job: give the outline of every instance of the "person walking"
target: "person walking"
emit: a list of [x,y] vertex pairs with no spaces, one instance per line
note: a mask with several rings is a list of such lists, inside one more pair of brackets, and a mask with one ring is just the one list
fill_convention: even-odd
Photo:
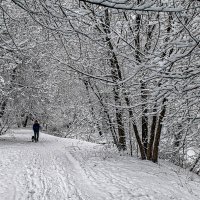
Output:
[[39,136],[39,132],[40,128],[41,128],[39,123],[38,120],[35,120],[34,124],[33,125],[34,136],[35,142],[38,142]]

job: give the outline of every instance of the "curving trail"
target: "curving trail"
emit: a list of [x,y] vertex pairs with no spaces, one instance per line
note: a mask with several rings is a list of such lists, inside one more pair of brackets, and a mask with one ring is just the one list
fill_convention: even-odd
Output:
[[[1,159],[4,164],[0,170],[0,178],[1,198],[6,199],[36,199],[40,200],[59,199],[59,200],[70,199],[78,200],[83,199],[106,199],[93,185],[84,172],[78,162],[73,157],[67,149],[72,144],[63,142],[63,139],[43,134],[41,134],[40,141],[37,143],[30,142],[31,130],[19,130],[12,133],[5,137],[1,138],[0,142],[1,144]],[[97,193],[99,197],[96,197]]]
[[9,134],[0,137],[0,200],[94,200],[168,200],[172,199],[177,200],[200,200],[200,180],[197,176],[191,182],[184,173],[181,174],[176,171],[176,168],[166,167],[148,162],[141,161],[128,157],[120,157],[104,149],[102,146],[76,140],[59,138],[42,133],[40,136],[40,141],[36,143],[29,142],[33,131],[25,129],[12,130]]

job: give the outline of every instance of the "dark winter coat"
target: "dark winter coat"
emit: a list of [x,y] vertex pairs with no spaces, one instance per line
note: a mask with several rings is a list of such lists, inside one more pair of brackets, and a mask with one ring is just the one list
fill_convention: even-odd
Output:
[[34,123],[33,126],[33,131],[35,132],[39,132],[40,128],[40,127],[39,123]]

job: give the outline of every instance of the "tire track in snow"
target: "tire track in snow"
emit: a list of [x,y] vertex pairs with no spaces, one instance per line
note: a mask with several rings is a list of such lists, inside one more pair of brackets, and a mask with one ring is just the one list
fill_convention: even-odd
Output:
[[[71,176],[70,179],[74,179],[73,180],[77,187],[78,186],[85,200],[107,200],[108,198],[107,193],[106,196],[104,192],[99,190],[93,183],[86,173],[83,167],[81,167],[80,162],[74,158],[67,148],[64,149],[66,149],[65,154],[71,166],[69,166],[70,168],[70,170],[68,170],[69,175]],[[77,179],[78,176],[78,181]]]
[[34,158],[31,163],[29,163],[27,170],[27,177],[28,177],[27,181],[29,184],[28,188],[29,192],[28,198],[29,197],[33,199],[43,200],[56,199],[66,199],[67,194],[68,192],[68,188],[67,184],[63,181],[63,176],[60,171],[58,167],[58,165],[53,158],[51,150],[47,151],[45,147],[41,150],[36,150],[37,153],[34,154]]
[[[53,200],[58,198],[61,200],[67,199],[68,189],[67,182],[66,180],[66,184],[63,179],[63,174],[58,167],[58,165],[54,159],[53,153],[47,148],[49,150],[46,150],[46,146],[38,143],[37,146],[33,146],[33,148],[27,149],[21,151],[22,157],[17,156],[14,160],[21,160],[20,171],[18,167],[16,172],[16,176],[10,173],[11,174],[7,176],[13,176],[12,179],[15,183],[14,185],[16,185],[18,190],[17,194],[14,194],[12,199],[29,200]],[[10,166],[11,160],[12,159],[8,159],[9,162],[7,166],[14,168],[13,166]],[[9,199],[11,199],[11,194],[9,195]],[[14,193],[14,189],[12,189],[13,193]],[[19,156],[19,154],[14,154]]]
[[[133,194],[133,190],[129,190],[134,186],[134,182],[133,180],[132,185],[129,186],[131,187],[127,187],[127,182],[123,182],[120,178],[124,179],[124,177],[120,177],[119,173],[114,176],[110,173],[109,172],[109,167],[111,166],[107,166],[106,162],[103,160],[100,162],[103,164],[100,168],[95,165],[95,163],[90,162],[93,160],[87,160],[89,158],[87,158],[84,166],[82,168],[87,177],[89,178],[90,182],[94,183],[96,189],[105,193],[106,191],[107,196],[106,198],[110,200],[116,199],[121,200],[129,200],[128,196],[132,199],[134,199],[135,195]],[[75,154],[76,157],[78,155],[76,154],[82,154],[83,150],[78,152],[73,149],[70,150],[72,150],[71,154]],[[137,194],[136,197],[143,196],[142,193]],[[105,163],[107,167],[107,170],[105,170],[105,167],[103,163]],[[77,158],[84,157],[84,155],[83,155],[82,155]],[[126,180],[123,181],[127,181],[127,178]],[[114,166],[110,167],[113,168],[113,167]]]
[[[84,164],[83,168],[85,173],[90,180],[90,181],[94,183],[96,188],[99,190],[107,193],[107,199],[111,200],[115,199],[122,200],[129,200],[135,199],[140,200],[138,199],[148,200],[152,199],[152,196],[147,194],[143,192],[141,185],[137,185],[138,181],[133,178],[133,180],[132,181],[129,177],[123,176],[119,173],[118,169],[116,168],[120,167],[114,163],[112,163],[108,162],[103,159],[97,164],[95,164],[91,158],[91,154],[88,158],[88,155],[84,156],[85,155],[77,156],[79,154],[86,153],[83,150],[79,151],[80,149],[78,151],[72,148],[71,150],[71,154],[77,157],[77,158],[77,159],[86,157],[85,161],[81,160]],[[127,168],[123,170],[127,172]],[[98,155],[96,158],[100,158]],[[123,168],[119,168],[120,171]],[[132,170],[130,169],[132,173],[133,169]]]
[[[26,188],[27,191],[25,196],[24,194],[24,200],[25,198],[30,199],[46,199],[48,198],[48,194],[46,192],[47,185],[45,176],[43,174],[43,166],[41,162],[41,158],[39,153],[35,152],[34,151],[31,161],[28,162],[30,163],[26,163],[25,168],[26,174],[25,172]],[[46,196],[47,198],[43,197]]]
[[[43,150],[37,153],[39,154],[36,156],[40,162],[42,161],[44,162],[41,167],[41,169],[45,168],[42,166],[49,166],[49,168],[46,167],[45,172],[44,170],[41,174],[42,177],[46,176],[49,180],[45,181],[46,188],[51,188],[50,192],[48,191],[48,195],[50,195],[50,198],[46,198],[47,200],[52,199],[52,200],[56,199],[60,199],[64,200],[68,199],[77,200],[82,200],[82,195],[77,189],[73,182],[70,180],[69,176],[68,171],[61,161],[67,158],[63,157],[63,152],[64,151],[60,150],[59,145],[54,145],[50,146],[41,144],[43,146]],[[47,196],[47,191],[46,193],[44,190],[43,192],[43,198]],[[71,164],[68,162],[63,163],[67,166]],[[35,166],[39,166],[38,162]],[[54,191],[52,191],[53,187]],[[39,200],[42,198],[41,196]],[[33,196],[35,195],[34,193]]]
[[74,176],[71,169],[73,168],[71,164],[67,158],[66,160],[66,156],[64,152],[63,154],[63,151],[61,151],[57,149],[57,151],[56,149],[52,155],[54,156],[54,166],[59,172],[61,176],[62,182],[67,183],[68,188],[67,199],[78,200],[89,200],[89,197],[85,198],[84,195],[81,190],[77,187],[76,182],[75,180],[74,182]]
[[[139,182],[133,177],[133,179],[130,183],[130,178],[120,175],[120,173],[117,173],[117,166],[113,166],[115,165],[104,161],[101,161],[105,163],[104,165],[98,166],[95,167],[95,171],[92,167],[87,166],[87,173],[90,174],[91,180],[92,178],[94,183],[95,181],[102,188],[107,192],[109,193],[112,198],[110,199],[127,200],[134,200],[132,199],[141,200],[139,199],[146,200],[151,200],[152,196],[145,192],[145,186],[138,185]],[[111,172],[114,168],[115,170]],[[157,199],[152,199],[155,200]]]

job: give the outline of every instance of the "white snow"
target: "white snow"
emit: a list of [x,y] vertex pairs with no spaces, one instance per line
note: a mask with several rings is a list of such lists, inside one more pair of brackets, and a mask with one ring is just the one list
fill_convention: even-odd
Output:
[[167,6],[163,6],[157,7],[156,3],[155,1],[151,2],[146,1],[145,3],[139,6],[136,6],[135,3],[127,3],[128,1],[121,0],[123,1],[116,0],[118,1],[114,0],[86,0],[86,2],[93,4],[101,5],[107,7],[117,9],[128,10],[143,11],[147,11],[170,12],[182,12],[185,10],[181,7],[176,7],[178,8]]
[[173,165],[163,161],[158,165],[148,161],[142,161],[136,158],[125,156],[120,156],[103,146],[72,139],[60,138],[41,133],[39,142],[35,143],[31,142],[32,131],[27,129],[16,129],[6,135],[0,137],[0,200],[81,200],[173,200],[200,200],[200,177],[194,174],[188,172]]

